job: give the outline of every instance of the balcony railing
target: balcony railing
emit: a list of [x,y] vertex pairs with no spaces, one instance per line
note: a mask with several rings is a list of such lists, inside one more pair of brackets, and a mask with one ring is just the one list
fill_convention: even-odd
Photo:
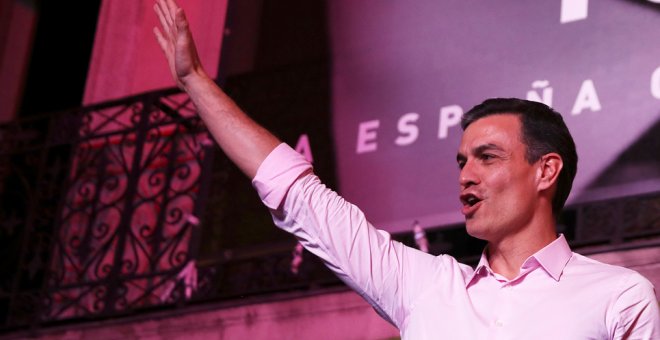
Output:
[[195,259],[199,237],[197,217],[202,211],[213,145],[186,96],[172,91],[164,91],[13,123],[0,127],[1,191],[3,201],[1,215],[3,236],[1,242],[3,276],[0,291],[2,326],[9,328],[94,316],[111,315],[168,302],[172,298],[178,275],[187,264]]

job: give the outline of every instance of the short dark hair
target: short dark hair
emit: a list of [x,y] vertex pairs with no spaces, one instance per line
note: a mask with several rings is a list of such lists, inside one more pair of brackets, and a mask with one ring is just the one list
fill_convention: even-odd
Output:
[[474,107],[463,115],[461,122],[461,126],[464,131],[472,123],[483,117],[500,114],[514,114],[519,116],[522,127],[522,139],[527,148],[526,153],[526,159],[530,164],[539,160],[543,155],[553,152],[559,154],[563,162],[563,166],[558,178],[556,191],[552,201],[553,215],[558,217],[571,190],[573,181],[577,171],[578,158],[574,141],[561,115],[550,107],[542,103],[514,98],[491,98]]

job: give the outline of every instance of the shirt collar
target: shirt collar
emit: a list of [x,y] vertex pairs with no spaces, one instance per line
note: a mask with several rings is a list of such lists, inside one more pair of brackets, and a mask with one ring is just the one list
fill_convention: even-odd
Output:
[[557,281],[559,281],[562,273],[566,265],[572,256],[572,252],[563,234],[560,234],[557,239],[540,250],[533,255],[532,255],[546,272]]
[[[542,267],[554,280],[559,281],[564,268],[572,256],[572,252],[563,234],[560,234],[558,238],[528,258],[523,264],[521,268],[521,273],[530,271],[532,267]],[[466,282],[466,287],[470,285],[475,278],[492,272],[487,257],[487,252],[484,248],[479,262],[474,271]]]
[[482,252],[481,257],[475,269],[466,282],[466,287],[468,287],[477,277],[486,275],[490,272],[492,272],[487,257],[487,246]]

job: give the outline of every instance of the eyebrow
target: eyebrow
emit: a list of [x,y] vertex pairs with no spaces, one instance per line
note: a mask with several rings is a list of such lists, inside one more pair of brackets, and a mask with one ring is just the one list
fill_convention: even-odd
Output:
[[[489,150],[503,151],[503,149],[499,146],[495,144],[490,143],[486,143],[478,146],[477,147],[472,149],[471,153],[477,155],[479,155]],[[457,162],[465,161],[467,158],[467,156],[459,152],[456,157]]]

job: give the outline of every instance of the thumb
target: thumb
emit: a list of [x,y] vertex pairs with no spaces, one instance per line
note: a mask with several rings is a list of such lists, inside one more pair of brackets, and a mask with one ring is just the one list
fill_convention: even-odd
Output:
[[183,31],[187,31],[189,27],[185,14],[182,8],[178,8],[176,11],[175,16],[175,23],[179,32]]

